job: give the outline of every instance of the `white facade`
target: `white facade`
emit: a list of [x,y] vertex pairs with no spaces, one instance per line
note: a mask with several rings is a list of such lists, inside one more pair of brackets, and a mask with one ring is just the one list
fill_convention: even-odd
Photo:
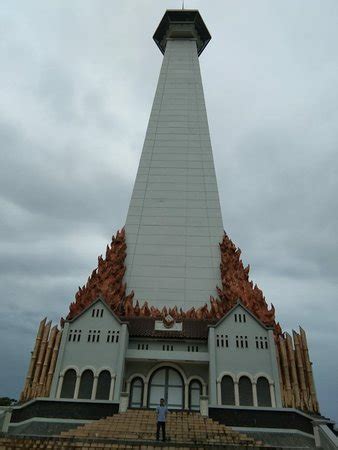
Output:
[[252,386],[252,402],[254,406],[258,406],[258,402],[256,389],[257,381],[260,377],[264,377],[268,382],[269,386],[272,406],[282,406],[281,401],[279,376],[273,330],[266,327],[239,303],[224,317],[214,326],[210,327],[209,334],[210,376],[209,380],[210,386],[210,401],[214,404],[222,404],[222,380],[226,376],[232,379],[234,392],[234,405],[240,406],[239,385],[241,377],[246,377]]
[[[167,337],[134,337],[129,335],[129,323],[123,323],[112,313],[103,300],[99,299],[80,315],[65,325],[51,392],[51,398],[89,399],[94,401],[105,400],[119,402],[122,392],[126,391],[129,395],[129,407],[154,407],[161,396],[167,399],[169,407],[176,409],[199,409],[199,397],[208,394],[210,405],[257,406],[281,407],[279,379],[273,332],[262,324],[247,310],[240,303],[215,325],[209,326],[208,336],[199,338],[175,338],[175,334],[181,333],[180,328],[167,331]],[[102,388],[100,374],[106,371],[106,382],[109,371],[110,377],[109,388]],[[249,397],[241,393],[242,385],[251,391]],[[223,391],[229,388],[229,377],[233,382],[230,388],[234,391],[229,394]],[[268,388],[261,396],[259,390],[264,388],[264,383]],[[75,372],[73,383],[69,374]],[[227,384],[222,381],[226,377]]]
[[51,390],[51,397],[61,398],[63,381],[65,375],[68,370],[74,370],[76,374],[76,380],[73,398],[86,399],[96,399],[96,389],[92,390],[91,395],[81,395],[80,386],[81,377],[85,370],[91,371],[93,375],[93,384],[97,384],[101,372],[109,371],[111,378],[111,386],[108,399],[118,401],[122,387],[125,354],[128,343],[128,330],[126,324],[122,324],[106,305],[104,301],[99,299],[73,320],[65,323],[56,368]]

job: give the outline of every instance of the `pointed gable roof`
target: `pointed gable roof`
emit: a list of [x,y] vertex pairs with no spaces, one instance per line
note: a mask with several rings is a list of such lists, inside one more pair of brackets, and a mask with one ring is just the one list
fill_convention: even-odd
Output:
[[217,323],[209,325],[209,327],[217,328],[222,322],[226,320],[226,319],[233,311],[239,307],[240,307],[245,310],[246,313],[256,321],[259,325],[268,330],[271,329],[273,330],[273,327],[268,327],[261,321],[246,307],[244,305],[241,301],[242,300],[237,300],[237,302]]
[[72,323],[75,321],[87,311],[92,308],[92,307],[98,303],[100,303],[104,305],[111,315],[115,318],[117,322],[121,324],[123,323],[120,319],[112,310],[107,303],[103,297],[99,296],[97,299],[90,304],[86,306],[86,308],[81,311],[76,315],[70,319],[65,321],[66,322]]

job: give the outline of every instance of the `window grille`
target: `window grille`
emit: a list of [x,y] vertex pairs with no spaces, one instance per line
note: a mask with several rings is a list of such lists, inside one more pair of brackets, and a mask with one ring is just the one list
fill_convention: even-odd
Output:
[[99,342],[100,340],[100,335],[101,331],[99,330],[89,330],[87,338],[87,342]]
[[70,330],[68,337],[68,341],[71,342],[80,342],[82,330],[72,329],[74,330]]
[[239,348],[248,348],[248,338],[247,336],[237,335],[236,338],[236,347]]
[[106,342],[109,343],[118,343],[119,339],[119,330],[108,330],[107,335]]
[[96,318],[101,317],[102,319],[104,310],[101,308],[94,308],[92,311],[92,317],[98,317]]
[[256,336],[255,338],[256,348],[259,349],[268,349],[268,339],[269,338],[260,336],[261,337]]

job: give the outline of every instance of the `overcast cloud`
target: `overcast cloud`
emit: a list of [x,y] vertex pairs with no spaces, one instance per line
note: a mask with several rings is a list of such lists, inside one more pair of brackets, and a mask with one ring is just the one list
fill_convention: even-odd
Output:
[[[0,139],[1,153],[0,176],[0,270],[1,300],[0,331],[0,395],[18,396],[22,387],[38,323],[46,315],[55,322],[66,313],[78,286],[84,283],[112,236],[124,223],[158,76],[162,57],[151,37],[166,8],[180,7],[180,1],[130,0],[117,1],[61,0],[57,2],[2,0],[0,7]],[[187,0],[187,7],[200,9],[213,38],[200,59],[225,229],[235,243],[242,249],[244,262],[251,264],[251,278],[261,287],[268,301],[274,304],[283,329],[291,330],[301,324],[307,331],[322,413],[338,420],[337,254],[338,130],[338,2],[334,0],[226,0],[199,1]]]

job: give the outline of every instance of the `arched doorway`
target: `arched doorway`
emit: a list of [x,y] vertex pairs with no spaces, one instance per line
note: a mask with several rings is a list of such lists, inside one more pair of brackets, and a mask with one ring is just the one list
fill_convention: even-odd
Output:
[[78,397],[80,399],[91,399],[93,386],[94,376],[92,370],[87,369],[82,373],[80,383]]
[[246,376],[242,376],[239,381],[239,401],[241,406],[253,406],[253,399],[252,384],[250,379]]
[[149,382],[148,405],[149,408],[154,408],[158,405],[161,398],[164,398],[168,407],[172,409],[184,409],[184,383],[181,374],[177,370],[170,367],[164,367],[155,371],[151,377]]
[[109,371],[108,370],[104,370],[100,372],[98,379],[96,392],[96,396],[95,398],[99,400],[108,400],[109,398],[110,391],[111,385],[111,375]]
[[200,397],[202,394],[202,385],[200,381],[195,379],[190,382],[189,387],[189,409],[192,410],[199,411],[200,409]]
[[65,374],[63,380],[63,382],[60,397],[63,398],[73,398],[74,394],[77,377],[76,371],[73,369],[68,369]]
[[264,377],[259,377],[257,381],[257,394],[258,406],[262,406],[271,407],[272,405],[271,401],[270,386],[268,380]]
[[224,375],[221,381],[221,401],[222,405],[235,405],[234,383],[233,379],[230,375]]
[[141,408],[143,403],[143,393],[144,385],[143,380],[139,377],[137,377],[132,380],[130,391],[129,406],[129,407],[134,408]]

